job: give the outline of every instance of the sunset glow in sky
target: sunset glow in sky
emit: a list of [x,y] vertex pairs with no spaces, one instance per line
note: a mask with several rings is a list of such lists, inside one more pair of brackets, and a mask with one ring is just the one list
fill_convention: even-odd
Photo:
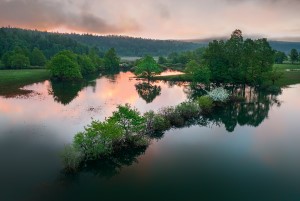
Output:
[[298,40],[300,37],[300,0],[183,0],[97,0],[90,0],[86,1],[78,0],[0,0],[0,26],[8,26],[51,31],[67,32],[90,33],[105,35],[109,34],[120,35],[127,35],[137,37],[165,39],[200,39],[204,38],[228,36],[234,29],[239,28],[247,35],[265,37],[276,39],[287,39]]

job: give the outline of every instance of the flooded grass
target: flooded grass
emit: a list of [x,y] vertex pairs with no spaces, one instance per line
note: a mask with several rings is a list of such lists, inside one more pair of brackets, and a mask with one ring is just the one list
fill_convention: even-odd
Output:
[[10,97],[16,95],[14,94],[25,95],[32,92],[29,90],[25,90],[21,89],[23,86],[38,82],[45,81],[43,80],[49,79],[50,75],[49,71],[45,69],[28,69],[24,70],[1,70],[0,73],[0,96]]

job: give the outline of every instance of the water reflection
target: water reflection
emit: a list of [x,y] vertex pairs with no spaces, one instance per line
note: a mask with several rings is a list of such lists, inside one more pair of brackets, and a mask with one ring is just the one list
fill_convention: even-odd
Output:
[[[230,102],[230,104],[222,105],[221,107],[217,107],[211,114],[207,116],[208,120],[213,122],[217,125],[224,124],[227,131],[229,132],[233,132],[237,125],[244,126],[244,125],[258,127],[268,116],[270,108],[274,105],[280,108],[281,104],[277,97],[281,93],[276,93],[274,94],[265,92],[252,87],[246,86],[239,87],[237,86],[231,86],[226,89],[232,92],[230,93],[236,97],[244,99],[244,101]],[[185,91],[190,99],[194,99],[200,95],[205,95],[207,89],[203,89],[203,87],[199,87],[191,85]]]
[[161,87],[154,84],[152,84],[149,82],[143,82],[135,85],[137,91],[139,95],[142,99],[146,101],[146,103],[151,103],[155,98],[161,94]]
[[97,75],[95,75],[87,78],[83,81],[77,82],[64,82],[52,81],[51,83],[51,87],[48,88],[48,91],[49,95],[52,95],[55,101],[64,105],[68,105],[71,101],[77,97],[79,92],[84,89],[84,88],[89,86],[93,88],[93,92],[97,91],[96,90],[96,83],[95,79],[97,78]]
[[[69,186],[77,185],[83,201],[87,195],[103,195],[98,191],[108,186],[105,190],[109,190],[113,181],[118,188],[126,188],[131,181],[137,181],[130,186],[134,189],[147,183],[145,195],[154,195],[152,188],[157,187],[157,193],[162,189],[167,190],[170,194],[174,193],[174,188],[180,192],[184,187],[199,186],[201,181],[204,188],[214,191],[229,186],[233,188],[225,192],[234,193],[246,182],[250,181],[247,189],[261,190],[266,186],[273,190],[273,184],[281,184],[270,180],[282,181],[282,177],[274,175],[272,171],[278,171],[287,172],[284,178],[299,182],[298,170],[300,166],[297,159],[299,151],[299,124],[297,119],[299,112],[299,85],[294,89],[284,89],[283,95],[265,93],[254,88],[232,87],[227,89],[239,96],[244,97],[245,101],[232,103],[216,109],[213,114],[201,117],[184,125],[191,128],[173,129],[169,131],[151,136],[153,140],[149,147],[142,150],[130,150],[107,159],[84,164],[81,171],[76,175],[67,175],[59,171],[62,169],[59,159],[59,153],[65,144],[71,143],[75,133],[82,130],[84,126],[91,122],[91,118],[102,120],[113,112],[118,104],[130,103],[143,113],[152,109],[156,111],[163,107],[176,105],[186,100],[205,94],[203,87],[197,85],[190,87],[185,82],[163,82],[151,83],[151,86],[161,87],[160,92],[149,104],[137,91],[136,85],[142,84],[140,89],[145,90],[145,97],[151,99],[149,94],[156,94],[158,90],[144,87],[142,82],[131,79],[134,75],[129,72],[115,75],[105,75],[78,86],[67,86],[63,87],[48,81],[24,87],[39,94],[22,99],[0,97],[0,136],[3,143],[8,144],[3,139],[15,132],[24,138],[19,138],[20,143],[31,142],[37,145],[37,149],[28,150],[19,146],[11,146],[18,141],[12,139],[10,144],[2,147],[2,162],[5,156],[11,156],[11,149],[16,149],[17,153],[25,153],[18,156],[24,159],[13,169],[10,160],[3,164],[1,170],[5,178],[18,175],[14,182],[19,183],[24,192],[18,191],[20,198],[14,200],[23,200],[24,194],[34,195],[30,189],[51,184],[61,192],[67,193]],[[12,180],[2,179],[1,185],[14,192],[16,188]],[[89,185],[97,189],[92,193],[87,190],[82,194],[82,189],[96,180],[97,185]],[[41,142],[48,142],[51,153],[47,156],[48,149],[42,150],[47,146]],[[29,173],[20,171],[18,167],[26,167]],[[100,111],[91,112],[89,108],[101,108]],[[199,187],[194,191],[192,195],[199,195]],[[126,197],[127,189],[118,195]],[[226,135],[226,130],[237,135]],[[257,187],[256,182],[266,184]],[[111,195],[113,191],[107,191],[106,195]],[[72,92],[68,92],[73,87],[77,89]],[[44,196],[39,199],[30,200],[42,200],[48,196]],[[274,170],[266,169],[271,165]],[[50,195],[52,190],[45,189]],[[28,127],[28,133],[22,126]],[[35,148],[29,143],[28,148]],[[286,103],[281,105],[282,98]],[[300,185],[291,184],[295,188]],[[38,125],[37,129],[31,125]],[[37,153],[35,157],[30,153]],[[259,175],[257,180],[254,175]],[[290,190],[295,193],[300,191]],[[270,181],[267,185],[264,181]],[[184,200],[184,196],[179,199]],[[38,167],[36,161],[40,164]]]

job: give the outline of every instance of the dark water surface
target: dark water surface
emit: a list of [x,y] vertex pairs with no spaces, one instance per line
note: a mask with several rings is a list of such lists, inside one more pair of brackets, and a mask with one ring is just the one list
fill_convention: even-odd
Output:
[[86,164],[78,174],[68,176],[63,172],[59,154],[65,145],[71,142],[76,132],[81,131],[93,118],[102,120],[113,112],[118,104],[130,103],[143,113],[152,109],[156,110],[165,106],[176,105],[194,95],[185,82],[178,85],[162,82],[150,83],[134,80],[132,74],[128,72],[112,76],[104,76],[79,84],[63,84],[47,81],[26,86],[25,89],[34,91],[30,94],[8,98],[0,97],[0,200],[87,200],[91,199],[104,200],[296,200],[300,199],[300,85],[295,85],[285,89],[278,96],[252,92],[247,89],[244,95],[247,99],[246,103],[229,105],[208,117],[202,118],[188,127],[170,130],[153,140],[150,146],[143,150],[133,150],[115,157],[108,161],[97,161]]

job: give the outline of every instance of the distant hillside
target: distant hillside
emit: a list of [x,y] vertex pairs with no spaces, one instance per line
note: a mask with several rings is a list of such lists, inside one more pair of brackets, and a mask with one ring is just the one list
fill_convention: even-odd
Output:
[[0,28],[0,58],[5,52],[12,51],[15,47],[20,46],[18,47],[24,48],[28,51],[32,51],[33,48],[36,47],[43,51],[46,57],[49,58],[58,52],[62,50],[71,50],[76,53],[82,54],[84,53],[88,53],[89,47],[78,42],[68,37],[68,35],[56,33],[51,33],[31,30],[27,30],[15,28]]
[[300,49],[300,42],[292,42],[276,41],[269,41],[269,42],[273,49],[284,52],[287,54],[289,54],[291,50],[292,48],[293,50],[293,48],[298,50],[299,53]]
[[195,49],[202,46],[201,44],[171,40],[158,40],[137,38],[122,36],[99,36],[87,34],[69,34],[57,33],[43,32],[35,30],[28,30],[16,28],[0,28],[0,57],[4,52],[12,50],[16,46],[24,47],[31,51],[35,47],[36,47],[42,50],[47,57],[49,57],[63,49],[71,50],[77,53],[86,53],[90,47],[96,47],[103,52],[111,48],[115,48],[117,52],[120,56],[143,56],[147,54],[154,56],[166,56],[173,52],[181,52]]
[[202,46],[201,44],[180,41],[170,40],[156,40],[150,39],[136,38],[124,36],[96,36],[87,34],[83,35],[75,34],[70,34],[69,37],[77,41],[90,46],[94,46],[98,47],[101,51],[105,51],[110,48],[115,48],[118,54],[122,56],[143,56],[147,54],[154,56],[166,56],[173,52],[181,52],[191,50],[193,50]]

